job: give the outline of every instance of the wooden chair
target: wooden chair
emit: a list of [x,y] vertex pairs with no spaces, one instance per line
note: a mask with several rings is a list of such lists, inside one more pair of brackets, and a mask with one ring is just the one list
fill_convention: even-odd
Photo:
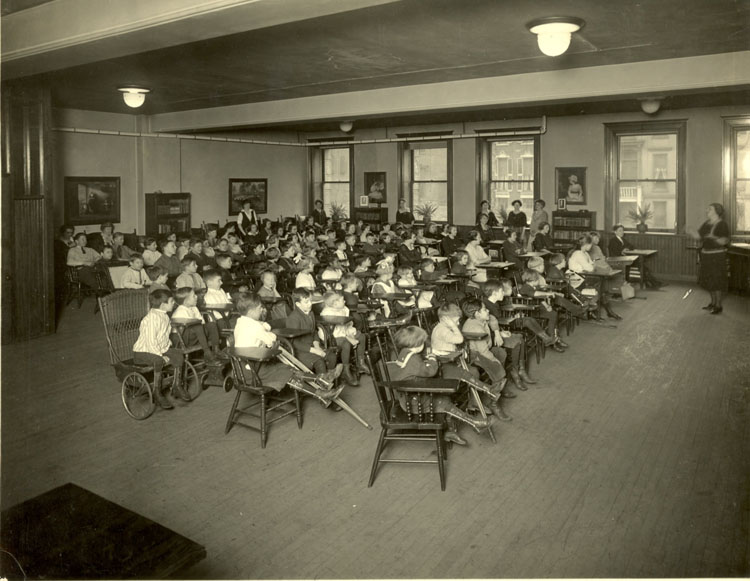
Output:
[[[232,366],[232,386],[237,392],[231,408],[225,429],[225,434],[229,432],[234,425],[239,425],[260,433],[262,449],[266,447],[269,426],[274,423],[292,414],[296,414],[298,429],[302,428],[303,420],[300,396],[296,390],[290,390],[291,394],[284,394],[271,387],[263,386],[258,375],[258,370],[263,363],[276,360],[279,350],[263,348],[230,348],[229,353]],[[251,403],[243,407],[238,407],[244,393],[251,398]],[[255,418],[257,423],[246,423],[242,421],[243,416]]]
[[[379,357],[375,362],[368,352],[366,356],[372,375],[373,383],[380,408],[381,431],[368,483],[368,488],[373,485],[379,466],[386,463],[407,464],[437,464],[440,478],[441,490],[445,491],[445,462],[447,455],[444,434],[446,427],[446,415],[434,412],[434,397],[440,395],[451,396],[457,393],[459,382],[455,380],[424,378],[391,382],[384,360]],[[388,444],[393,441],[420,442],[435,442],[437,456],[436,460],[412,458],[382,458],[383,454]],[[402,394],[410,401],[409,409],[404,412],[399,403],[398,394]]]
[[[68,305],[76,297],[79,310],[86,296],[92,296],[96,298],[110,292],[107,286],[112,286],[111,279],[108,281],[106,276],[98,268],[95,272],[99,288],[92,288],[82,282],[79,277],[79,270],[83,267],[77,266],[67,266],[65,275],[66,287],[66,297],[65,304]],[[98,312],[100,307],[98,301],[95,303],[94,314]]]

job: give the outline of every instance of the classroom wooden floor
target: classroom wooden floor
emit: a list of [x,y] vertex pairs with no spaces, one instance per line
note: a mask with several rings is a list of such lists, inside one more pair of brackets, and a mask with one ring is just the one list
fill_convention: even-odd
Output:
[[[371,489],[365,486],[379,431],[365,430],[345,414],[327,411],[307,400],[304,430],[298,431],[293,420],[273,427],[266,450],[260,448],[257,435],[238,427],[224,436],[224,425],[232,396],[212,387],[193,403],[137,423],[123,412],[116,380],[109,366],[102,326],[89,298],[81,310],[67,309],[57,335],[2,348],[2,507],[7,507],[70,481],[161,523],[206,546],[209,557],[186,573],[188,578],[332,578],[717,577],[748,576],[750,507],[750,299],[729,296],[722,316],[711,316],[699,308],[708,300],[698,289],[681,301],[687,286],[675,285],[615,308],[625,317],[617,331],[585,325],[574,331],[568,354],[551,353],[531,372],[541,383],[508,404],[515,421],[497,426],[498,445],[465,430],[470,447],[449,452],[446,492],[441,492],[434,466],[385,466]],[[373,425],[378,422],[374,392],[368,382],[345,396]]]

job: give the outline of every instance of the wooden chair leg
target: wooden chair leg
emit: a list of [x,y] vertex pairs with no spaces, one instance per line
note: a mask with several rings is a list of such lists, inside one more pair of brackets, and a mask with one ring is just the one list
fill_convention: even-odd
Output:
[[441,491],[445,491],[445,472],[444,461],[443,444],[442,439],[443,437],[442,430],[436,430],[435,434],[436,438],[438,465],[441,487]]
[[297,424],[299,429],[301,429],[303,425],[303,419],[301,405],[301,399],[299,393],[295,390],[294,392],[296,411]]
[[268,402],[265,394],[260,394],[260,413],[261,435],[261,444],[262,448],[266,448],[267,436],[267,408]]
[[386,432],[386,428],[382,428],[375,455],[368,484],[368,488],[372,486],[374,482],[379,463],[379,460],[384,448]]
[[225,429],[225,435],[229,432],[233,426],[234,422],[234,417],[242,392],[238,390],[232,406],[230,412],[228,420]]

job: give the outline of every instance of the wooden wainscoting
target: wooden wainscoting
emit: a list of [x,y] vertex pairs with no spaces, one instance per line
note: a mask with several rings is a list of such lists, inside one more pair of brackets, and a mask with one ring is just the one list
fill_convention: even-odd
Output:
[[[698,272],[696,251],[687,247],[694,243],[692,238],[685,235],[627,233],[626,237],[639,249],[657,249],[658,254],[649,259],[649,266],[654,274],[669,278],[692,280],[697,276]],[[610,234],[602,234],[602,248],[606,250]]]

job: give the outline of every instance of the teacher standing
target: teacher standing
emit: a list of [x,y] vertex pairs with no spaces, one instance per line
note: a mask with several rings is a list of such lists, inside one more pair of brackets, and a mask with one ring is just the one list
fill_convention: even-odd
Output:
[[703,308],[713,314],[718,314],[722,312],[722,305],[723,293],[728,290],[727,255],[727,249],[730,239],[729,227],[723,219],[724,209],[720,203],[711,203],[707,209],[707,220],[700,226],[698,233],[700,240],[700,267],[699,282],[711,295],[711,303]]
[[238,215],[237,224],[242,236],[243,240],[249,235],[251,224],[258,224],[258,218],[256,213],[252,206],[250,199],[245,199],[242,203],[242,208]]

